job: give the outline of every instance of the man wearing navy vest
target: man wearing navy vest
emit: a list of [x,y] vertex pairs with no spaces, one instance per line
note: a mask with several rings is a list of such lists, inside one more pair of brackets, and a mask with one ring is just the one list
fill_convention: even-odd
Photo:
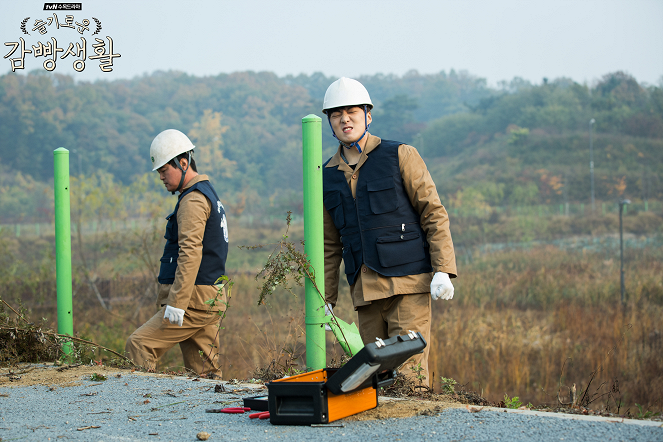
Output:
[[423,353],[412,358],[402,370],[402,374],[412,379],[424,376],[423,385],[429,386],[428,357],[431,339],[431,299],[452,300],[454,289],[450,279],[457,276],[455,257],[447,212],[441,203],[434,183],[422,159],[414,147],[395,141],[384,140],[368,133],[373,105],[367,90],[355,79],[341,78],[329,86],[324,97],[323,110],[340,145],[335,155],[323,165],[323,179],[326,313],[330,315],[338,300],[339,264],[343,261],[354,307],[358,314],[359,331],[364,344],[414,331],[419,332],[429,344]]
[[150,151],[153,170],[157,171],[166,189],[173,194],[179,192],[178,200],[172,213],[168,216],[165,236],[166,244],[160,262],[158,304],[159,312],[133,333],[127,341],[125,351],[135,363],[150,370],[155,370],[158,359],[168,350],[178,343],[182,351],[185,367],[199,374],[212,374],[220,376],[218,356],[218,312],[225,308],[225,293],[212,308],[205,302],[217,296],[216,280],[225,274],[225,265],[228,249],[228,234],[225,212],[220,200],[206,175],[198,174],[192,154],[194,146],[186,135],[174,129],[169,129],[162,132],[153,140]]

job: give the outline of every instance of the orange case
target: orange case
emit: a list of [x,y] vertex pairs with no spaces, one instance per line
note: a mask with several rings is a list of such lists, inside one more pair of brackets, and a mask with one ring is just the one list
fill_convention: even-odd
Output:
[[[360,412],[377,407],[378,403],[377,390],[373,387],[368,387],[339,395],[329,392],[324,385],[331,374],[337,370],[329,369],[321,369],[282,379],[273,381],[267,384],[269,390],[270,410],[270,422],[274,424],[296,424],[329,423]],[[288,397],[311,397],[310,405],[306,404],[301,405],[298,411],[285,413],[281,413],[280,407],[271,405],[279,403],[279,399],[283,399],[284,383],[293,384],[288,386]],[[316,392],[319,388],[320,392],[319,398]],[[315,401],[322,401],[320,404]]]

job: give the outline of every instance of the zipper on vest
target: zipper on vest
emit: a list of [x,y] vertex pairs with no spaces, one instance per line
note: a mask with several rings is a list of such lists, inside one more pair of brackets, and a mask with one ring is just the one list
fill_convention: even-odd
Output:
[[[418,222],[411,222],[409,223],[403,223],[399,225],[382,226],[378,227],[371,228],[363,230],[362,231],[366,231],[370,230],[381,229],[387,228],[400,227],[402,232],[405,232],[405,226],[407,225],[418,224]],[[361,230],[361,226],[360,229]]]
[[362,233],[363,231],[361,227],[361,224],[359,211],[357,202],[357,198],[355,196],[354,200],[357,218],[357,221],[359,230],[362,252],[362,262],[359,267],[357,270],[358,272],[363,264],[364,266],[365,257],[365,253],[366,249],[364,243],[364,237]]

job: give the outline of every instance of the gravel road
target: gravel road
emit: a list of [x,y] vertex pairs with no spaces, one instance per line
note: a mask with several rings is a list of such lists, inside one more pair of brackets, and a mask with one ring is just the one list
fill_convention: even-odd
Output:
[[214,386],[220,382],[194,380],[183,378],[124,372],[107,373],[107,380],[100,382],[91,381],[88,374],[74,383],[16,386],[7,381],[0,383],[0,440],[57,441],[196,441],[196,433],[203,431],[211,434],[210,441],[241,440],[362,441],[378,438],[393,441],[465,440],[544,441],[663,441],[663,429],[660,422],[591,418],[580,420],[556,417],[545,413],[524,412],[516,413],[485,409],[472,413],[465,408],[447,409],[428,416],[420,415],[406,418],[356,421],[343,420],[326,427],[273,426],[266,420],[250,420],[247,414],[229,414],[205,413],[206,409],[241,405],[241,398],[267,391],[256,385],[223,383],[227,393],[215,393]]

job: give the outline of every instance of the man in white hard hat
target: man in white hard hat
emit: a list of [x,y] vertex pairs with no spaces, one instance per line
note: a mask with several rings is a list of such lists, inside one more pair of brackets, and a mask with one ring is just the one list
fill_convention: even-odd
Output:
[[133,333],[127,340],[125,351],[134,362],[150,370],[156,369],[157,360],[174,345],[179,344],[182,351],[185,367],[200,374],[212,374],[220,376],[218,356],[218,312],[225,308],[225,292],[217,301],[215,306],[211,307],[205,302],[217,297],[217,279],[225,274],[225,265],[228,249],[228,234],[225,212],[218,196],[206,175],[198,174],[192,154],[194,146],[186,135],[177,130],[169,129],[158,134],[151,144],[150,152],[153,170],[158,172],[167,191],[180,193],[174,211],[168,216],[165,236],[166,244],[160,262],[158,304],[159,312]]
[[428,360],[431,324],[431,299],[452,300],[454,289],[450,279],[457,276],[455,257],[447,212],[441,203],[434,183],[422,159],[414,147],[395,141],[383,140],[369,133],[372,104],[368,91],[355,79],[341,78],[329,86],[324,97],[323,111],[327,116],[334,135],[340,141],[337,153],[323,165],[323,178],[326,310],[329,315],[337,301],[340,263],[342,259],[354,306],[358,314],[359,330],[364,344],[412,331],[419,332],[429,344],[421,355],[417,355],[408,362],[402,372],[406,376],[429,385]]

